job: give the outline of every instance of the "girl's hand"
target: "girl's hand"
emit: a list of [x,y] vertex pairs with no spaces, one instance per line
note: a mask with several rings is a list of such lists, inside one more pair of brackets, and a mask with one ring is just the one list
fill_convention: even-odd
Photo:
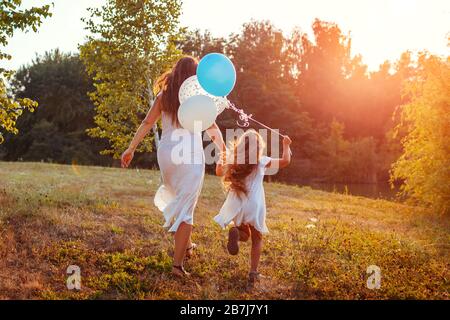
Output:
[[284,136],[283,141],[283,145],[285,146],[289,146],[292,142],[292,141],[288,136]]
[[219,176],[223,176],[224,172],[224,166],[226,165],[226,149],[224,146],[224,149],[225,151],[220,154],[220,158],[218,160],[216,164],[216,175]]
[[220,164],[224,165],[227,164],[227,151],[225,147],[224,150],[224,151],[220,153],[220,157],[219,160]]
[[134,150],[129,148],[122,154],[121,159],[121,164],[122,168],[127,168],[131,162],[134,156]]
[[286,167],[290,164],[291,160],[291,152],[290,145],[292,141],[288,136],[284,136],[283,139],[283,153],[282,158],[276,159],[272,159],[266,166],[267,168],[276,169],[280,169]]

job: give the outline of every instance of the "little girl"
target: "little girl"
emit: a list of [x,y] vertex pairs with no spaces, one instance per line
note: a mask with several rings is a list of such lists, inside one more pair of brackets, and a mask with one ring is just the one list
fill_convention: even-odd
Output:
[[265,222],[266,214],[265,196],[263,185],[264,176],[268,168],[283,168],[290,164],[291,156],[290,149],[291,139],[286,136],[283,140],[283,155],[281,159],[273,159],[263,155],[265,144],[263,138],[254,130],[247,130],[232,146],[231,154],[217,163],[216,168],[216,174],[223,177],[223,183],[228,193],[226,200],[219,213],[214,219],[223,228],[234,221],[234,225],[229,231],[227,248],[231,255],[237,255],[239,250],[239,241],[246,241],[251,237],[252,241],[251,256],[251,266],[249,276],[249,282],[251,286],[259,279],[260,275],[257,270],[262,249],[262,234],[269,232]]

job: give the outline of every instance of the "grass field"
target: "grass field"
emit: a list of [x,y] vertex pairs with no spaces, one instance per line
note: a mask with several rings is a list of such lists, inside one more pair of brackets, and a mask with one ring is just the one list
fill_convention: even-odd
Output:
[[[162,228],[162,214],[153,206],[152,199],[159,183],[158,171],[69,166],[33,163],[0,163],[0,298],[37,299],[407,299],[450,299],[450,218],[437,216],[422,208],[412,207],[383,200],[374,200],[273,183],[266,184],[269,234],[265,239],[260,271],[266,276],[256,288],[248,290],[246,286],[249,245],[244,243],[239,257],[229,256],[226,251],[226,233],[211,221],[225,199],[217,177],[207,176],[195,217],[194,240],[199,246],[196,256],[187,262],[187,269],[193,273],[191,279],[175,279],[171,275],[172,236]],[[70,264],[81,267],[82,288],[79,292],[66,289],[66,269]],[[381,268],[381,289],[368,290],[366,268],[372,264]]]

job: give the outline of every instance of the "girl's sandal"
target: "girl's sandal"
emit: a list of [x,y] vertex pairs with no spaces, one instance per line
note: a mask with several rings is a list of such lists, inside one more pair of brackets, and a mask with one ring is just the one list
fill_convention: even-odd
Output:
[[190,247],[186,249],[186,258],[191,258],[193,255],[195,250],[197,249],[198,245],[194,243],[192,243]]
[[172,274],[178,277],[189,277],[190,275],[190,273],[189,273],[185,270],[183,266],[177,266],[173,265],[172,272]]
[[256,283],[260,281],[260,280],[263,276],[260,273],[253,271],[249,273],[248,284],[248,288],[251,289],[254,287]]

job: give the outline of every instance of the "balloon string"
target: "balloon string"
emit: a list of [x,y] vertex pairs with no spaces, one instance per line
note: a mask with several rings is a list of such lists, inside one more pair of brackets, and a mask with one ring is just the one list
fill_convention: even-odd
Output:
[[[241,109],[237,108],[232,102],[228,101],[228,105],[227,108],[234,111],[234,112],[238,113],[239,117],[239,119],[237,122],[238,126],[243,127],[249,127],[249,121],[252,121],[267,129],[276,134],[284,138],[287,136],[285,135],[284,135],[264,124],[254,119],[252,114],[248,115]],[[241,124],[240,121],[244,121]]]
[[258,121],[250,117],[249,120],[250,120],[269,130],[274,133],[284,138],[287,136],[280,133],[280,132],[273,129]]
[[[239,117],[239,121],[236,121],[237,125],[241,127],[249,127],[250,124],[249,121],[252,121],[278,135],[284,138],[288,136],[282,134],[266,125],[254,119],[252,114],[248,115],[241,109],[237,108],[232,102],[228,101],[227,106],[226,108],[232,110],[237,113],[238,113]],[[292,152],[290,149],[290,153],[292,156]],[[244,121],[241,124],[240,121]]]

